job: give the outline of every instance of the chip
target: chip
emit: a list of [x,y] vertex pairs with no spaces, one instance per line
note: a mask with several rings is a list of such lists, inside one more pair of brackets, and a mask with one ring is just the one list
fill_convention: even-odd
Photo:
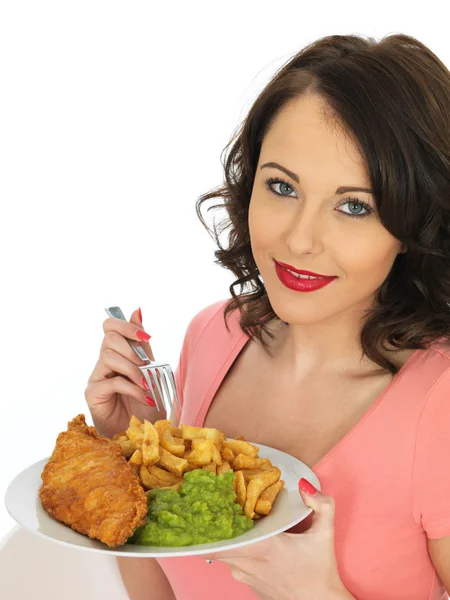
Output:
[[246,516],[255,520],[261,519],[270,514],[275,501],[284,486],[280,469],[272,464],[269,459],[258,456],[260,450],[257,446],[246,441],[243,436],[228,440],[223,433],[216,428],[196,427],[183,424],[178,427],[173,427],[169,419],[160,420],[153,423],[147,420],[142,421],[135,416],[131,416],[127,431],[115,434],[112,439],[118,444],[130,467],[139,478],[147,494],[153,489],[180,489],[185,473],[199,469],[219,475],[230,470],[234,472],[233,488],[236,494],[236,501],[242,508]]
[[144,421],[142,448],[143,464],[148,467],[155,464],[159,460],[160,456],[159,436],[157,430],[153,424],[147,420]]

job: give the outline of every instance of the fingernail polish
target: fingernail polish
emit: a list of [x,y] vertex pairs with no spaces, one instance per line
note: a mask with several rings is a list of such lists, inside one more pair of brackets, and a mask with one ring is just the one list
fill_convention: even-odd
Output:
[[144,376],[143,376],[141,380],[141,383],[144,388],[148,391],[150,391],[150,389]]
[[138,330],[136,334],[139,339],[145,342],[147,342],[151,337],[149,334],[144,331],[140,330]]
[[140,306],[138,309],[138,315],[141,322],[141,324],[143,320],[142,317],[142,312]]
[[146,401],[150,406],[155,407],[156,407],[156,403],[155,402],[151,397],[147,395],[145,398]]
[[305,478],[301,478],[298,483],[299,488],[306,493],[310,495],[314,495],[317,494],[318,490],[307,480]]

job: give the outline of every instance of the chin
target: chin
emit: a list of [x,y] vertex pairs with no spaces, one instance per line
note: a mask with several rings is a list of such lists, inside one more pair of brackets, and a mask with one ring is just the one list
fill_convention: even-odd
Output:
[[273,311],[280,320],[291,325],[310,325],[319,323],[333,316],[333,315],[326,312],[318,310],[317,303],[314,307],[310,302],[308,307],[304,302],[299,302],[294,305],[290,301],[291,307],[286,302],[279,298],[274,299],[269,295],[268,295]]

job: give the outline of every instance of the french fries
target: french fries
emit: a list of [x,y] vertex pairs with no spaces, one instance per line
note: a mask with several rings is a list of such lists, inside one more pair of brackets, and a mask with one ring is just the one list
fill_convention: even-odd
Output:
[[279,480],[274,484],[270,486],[264,490],[259,498],[256,503],[255,509],[259,515],[267,515],[270,511],[275,499],[277,495],[281,490],[284,486],[284,480]]
[[192,451],[186,455],[186,459],[192,464],[198,466],[203,466],[207,465],[212,462],[213,451],[213,447],[215,443],[213,439],[193,439],[192,442]]
[[151,422],[144,420],[142,447],[143,464],[147,467],[154,465],[160,458],[159,434],[156,428]]
[[165,467],[168,471],[181,476],[186,472],[188,465],[188,461],[184,458],[177,457],[173,455],[160,446],[160,458],[158,466]]
[[174,455],[181,458],[184,457],[186,447],[183,439],[173,436],[170,431],[170,428],[165,428],[160,438],[160,442],[162,447],[169,452]]
[[248,518],[253,518],[255,514],[255,506],[263,491],[274,484],[280,479],[281,472],[276,466],[272,469],[261,473],[257,475],[252,476],[247,486],[247,495],[244,507],[244,513]]
[[236,483],[236,487],[237,501],[241,506],[244,510],[246,500],[247,492],[245,480],[241,471],[236,471],[236,477],[235,481]]
[[239,453],[253,457],[257,457],[259,450],[256,446],[249,443],[249,442],[237,440],[225,440],[224,443],[224,447],[230,449],[236,457]]
[[234,460],[233,464],[234,470],[245,469],[260,469],[265,470],[271,467],[271,462],[267,459],[261,459],[253,457],[243,454],[238,454]]
[[200,469],[219,475],[231,470],[235,473],[233,488],[236,494],[236,501],[242,508],[245,515],[254,520],[259,519],[269,514],[278,495],[284,486],[280,469],[272,464],[270,459],[258,457],[259,448],[245,440],[243,436],[228,440],[222,432],[214,428],[196,427],[182,424],[178,427],[173,427],[168,419],[157,421],[153,424],[145,419],[143,423],[136,417],[132,415],[127,431],[116,434],[112,438],[119,446],[128,463],[138,476],[147,493],[153,489],[179,489],[187,472]]

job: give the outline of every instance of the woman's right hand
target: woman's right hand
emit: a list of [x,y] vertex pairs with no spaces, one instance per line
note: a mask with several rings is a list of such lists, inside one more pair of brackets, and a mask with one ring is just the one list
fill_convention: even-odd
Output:
[[104,336],[100,351],[99,359],[89,379],[85,392],[85,396],[95,427],[100,434],[110,437],[127,429],[131,415],[136,415],[140,420],[146,419],[152,422],[157,420],[166,418],[165,412],[157,410],[139,366],[144,364],[138,357],[125,338],[135,341],[141,346],[151,360],[155,360],[148,340],[150,336],[143,330],[139,309],[134,311],[129,322],[114,318],[107,318],[103,323]]

